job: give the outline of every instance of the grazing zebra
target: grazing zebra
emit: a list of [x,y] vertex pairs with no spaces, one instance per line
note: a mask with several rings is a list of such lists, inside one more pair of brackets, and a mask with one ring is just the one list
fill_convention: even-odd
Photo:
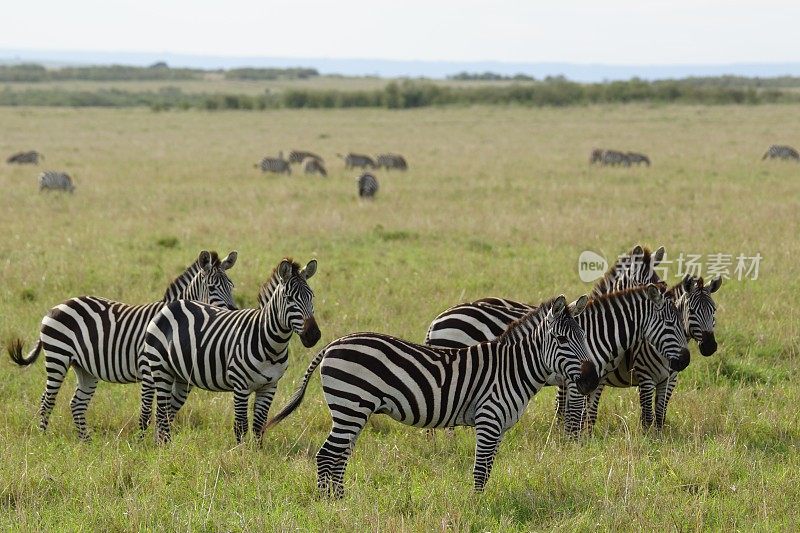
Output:
[[307,174],[319,174],[326,178],[327,172],[323,164],[320,160],[310,157],[305,159],[303,164],[304,172]]
[[283,158],[283,153],[279,152],[278,158],[264,157],[259,164],[255,165],[256,168],[260,167],[262,172],[280,173],[285,173],[291,176],[291,168],[289,162]]
[[45,171],[40,174],[38,179],[40,192],[44,190],[64,190],[73,193],[75,188],[71,177],[67,173],[52,171]]
[[783,145],[770,145],[766,153],[762,156],[762,161],[768,158],[772,159],[776,158],[784,160],[800,160],[800,153],[795,149],[789,146]]
[[594,149],[593,149],[590,155],[590,164],[601,163],[603,159],[603,154],[604,150],[596,148]]
[[[147,325],[157,312],[165,306],[168,298],[194,299],[233,308],[232,284],[226,273],[235,263],[238,254],[234,251],[221,261],[215,252],[202,251],[195,263],[172,283],[165,294],[165,300],[145,305],[132,306],[103,298],[88,296],[72,298],[53,308],[42,319],[39,340],[25,359],[22,355],[22,341],[18,339],[9,348],[10,357],[19,365],[29,365],[37,360],[42,349],[46,352],[45,361],[47,380],[40,407],[40,428],[45,431],[58,393],[70,366],[75,369],[78,380],[77,390],[70,403],[73,419],[81,439],[88,438],[85,414],[99,380],[115,383],[132,383],[140,380],[137,359],[143,347]],[[186,278],[192,274],[191,282],[187,283]]]
[[408,167],[405,158],[401,155],[388,153],[390,154],[381,154],[377,156],[376,164],[377,168],[385,168],[388,170],[394,169],[402,171],[406,171]]
[[[639,343],[632,349],[626,352],[625,357],[618,368],[607,376],[605,384],[614,387],[629,387],[638,385],[640,399],[642,428],[647,429],[654,425],[659,431],[665,423],[667,406],[677,382],[677,373],[672,370],[666,360],[653,346],[646,343]],[[700,352],[704,357],[716,353],[717,345],[714,333],[716,306],[710,294],[718,290],[722,282],[721,278],[714,279],[708,286],[704,285],[703,278],[693,278],[687,275],[682,282],[669,289],[666,294],[674,300],[683,324],[686,337],[698,341]],[[655,418],[653,414],[653,397],[655,393]]]
[[43,161],[45,158],[45,156],[34,150],[29,151],[19,152],[14,154],[7,159],[7,164],[33,164],[38,165],[40,157]]
[[642,163],[649,167],[652,164],[648,156],[644,154],[633,152],[628,152],[625,154],[629,165],[635,164],[638,166]]
[[365,173],[356,178],[359,197],[364,198],[373,199],[379,188],[378,180],[371,174]]
[[319,163],[324,164],[323,158],[318,155],[311,152],[306,151],[292,150],[289,154],[289,163],[303,163],[305,159],[311,158],[317,160]]
[[[247,432],[249,394],[255,393],[253,432],[260,442],[267,415],[279,381],[288,366],[288,345],[293,332],[297,332],[304,347],[312,347],[319,341],[321,334],[314,317],[313,294],[306,281],[316,272],[317,262],[312,260],[302,269],[290,259],[284,259],[274,271],[270,280],[265,283],[259,293],[260,309],[225,310],[195,301],[175,301],[164,307],[149,324],[139,365],[142,381],[140,428],[146,431],[151,415],[153,395],[156,394],[156,440],[161,443],[169,441],[171,421],[184,402],[192,386],[213,391],[232,391],[235,411],[234,432],[238,444]],[[177,405],[173,400],[173,390],[179,391]]]
[[338,153],[337,156],[344,159],[346,169],[359,168],[365,168],[376,169],[377,166],[374,160],[370,156],[354,153],[348,153],[345,157]]
[[[372,414],[384,414],[404,424],[423,428],[475,426],[477,440],[473,474],[475,491],[482,492],[488,480],[497,450],[504,433],[518,421],[530,400],[554,374],[574,382],[578,390],[585,394],[595,387],[598,379],[597,370],[588,358],[584,334],[567,307],[563,295],[545,303],[510,326],[501,337],[491,342],[454,350],[434,348],[375,333],[356,333],[333,341],[314,358],[306,371],[299,388],[285,407],[267,424],[267,429],[280,422],[300,405],[313,372],[319,365],[323,392],[332,417],[332,429],[316,456],[318,488],[324,495],[343,496],[343,477],[348,459],[358,436]],[[572,311],[579,315],[587,301],[583,296]]]
[[630,166],[631,162],[628,158],[627,154],[614,150],[604,150],[602,154],[601,164],[605,166],[615,166],[617,165]]

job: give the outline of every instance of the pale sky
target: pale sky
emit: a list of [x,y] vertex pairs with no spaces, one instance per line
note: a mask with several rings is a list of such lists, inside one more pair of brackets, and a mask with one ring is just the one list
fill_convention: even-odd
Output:
[[342,0],[338,1],[180,0],[11,0],[4,3],[0,20],[0,49],[126,52],[162,52],[223,56],[362,58],[417,60],[604,63],[609,64],[678,64],[800,61],[800,0],[741,1],[737,0],[607,0],[597,1],[554,0],[546,2],[527,0],[389,1]]

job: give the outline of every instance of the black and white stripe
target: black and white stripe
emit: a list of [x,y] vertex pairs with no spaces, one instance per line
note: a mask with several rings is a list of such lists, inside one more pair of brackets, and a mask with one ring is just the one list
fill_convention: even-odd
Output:
[[377,157],[376,164],[377,168],[384,168],[388,170],[396,169],[394,170],[406,171],[408,167],[407,162],[403,156],[398,154],[387,153],[385,154],[379,154]]
[[372,199],[380,188],[377,180],[371,173],[364,173],[356,178],[359,197]]
[[8,164],[33,164],[38,165],[40,159],[45,160],[44,156],[40,153],[34,150],[29,151],[25,151],[16,153],[12,155],[6,160]]
[[762,161],[768,158],[772,159],[795,160],[800,160],[800,153],[795,149],[786,145],[770,145],[766,153],[762,156]]
[[[319,491],[338,497],[343,495],[343,477],[347,462],[356,440],[372,414],[384,414],[404,424],[424,428],[475,426],[477,443],[473,474],[475,491],[482,491],[489,477],[498,447],[505,432],[518,421],[533,395],[555,376],[575,382],[578,390],[587,393],[597,384],[597,372],[587,355],[584,334],[566,306],[564,296],[546,303],[514,324],[498,340],[460,349],[434,348],[375,333],[352,334],[332,342],[314,358],[303,377],[301,385],[288,404],[267,424],[270,428],[299,407],[312,374],[319,365],[323,392],[333,420],[331,431],[316,456]],[[585,296],[574,309],[579,314],[586,302]]]
[[293,150],[289,152],[289,157],[288,159],[289,163],[303,163],[307,159],[312,159],[317,160],[320,164],[324,164],[323,158],[316,154],[308,151]]
[[277,158],[264,157],[256,167],[260,168],[262,172],[279,173],[279,174],[284,173],[291,175],[291,169],[289,161],[283,159],[283,154],[281,151]]
[[[260,439],[277,386],[288,365],[288,343],[294,331],[298,334],[304,346],[311,347],[322,337],[314,317],[313,294],[306,281],[316,272],[317,261],[312,260],[302,269],[290,260],[285,258],[259,293],[260,309],[226,310],[193,301],[173,302],[164,307],[149,324],[139,365],[142,378],[142,397],[140,427],[144,431],[149,424],[154,393],[156,397],[157,442],[169,441],[171,422],[193,386],[212,391],[232,391],[235,415],[234,432],[239,443],[247,431],[249,394],[255,393],[253,432]],[[179,391],[177,404],[173,399],[173,390]]]
[[602,154],[601,160],[601,164],[605,166],[615,166],[619,165],[626,166],[630,166],[630,161],[625,153],[615,150],[604,150]]
[[63,172],[53,171],[43,171],[38,178],[40,192],[44,190],[63,190],[71,193],[74,192],[75,187],[72,178],[67,174]]
[[[614,387],[630,387],[638,385],[641,411],[641,423],[644,429],[654,426],[657,430],[663,428],[668,403],[677,383],[677,373],[671,368],[669,363],[651,344],[639,343],[631,350],[627,351],[623,360],[617,369],[606,377],[606,385]],[[687,277],[682,282],[667,291],[667,297],[673,300],[681,317],[687,339],[693,339],[699,344],[700,352],[704,357],[716,353],[717,345],[714,332],[716,307],[711,294],[720,288],[722,282],[721,278],[714,279],[709,285],[705,286],[702,278]],[[653,408],[655,395],[655,417]]]
[[338,153],[337,156],[344,159],[346,169],[359,168],[368,168],[373,169],[377,168],[375,161],[370,157],[364,154],[348,153],[345,157]]
[[[22,340],[16,340],[9,348],[10,357],[19,365],[29,365],[38,359],[40,352],[44,348],[47,379],[40,407],[40,428],[45,431],[57,396],[69,368],[74,368],[77,375],[78,385],[70,404],[74,422],[81,438],[88,438],[85,414],[99,380],[114,383],[133,383],[140,380],[137,362],[138,356],[142,350],[147,326],[151,319],[166,305],[165,301],[133,306],[99,297],[86,296],[69,299],[53,308],[42,318],[39,340],[25,359],[22,355]],[[181,298],[198,300],[235,309],[232,294],[233,285],[225,272],[235,264],[237,254],[233,251],[221,262],[215,252],[202,251],[196,262],[174,281],[164,298]],[[190,283],[184,283],[189,272],[195,272]]]
[[305,158],[303,165],[304,173],[309,174],[319,174],[324,177],[327,177],[327,172],[322,161],[314,158]]

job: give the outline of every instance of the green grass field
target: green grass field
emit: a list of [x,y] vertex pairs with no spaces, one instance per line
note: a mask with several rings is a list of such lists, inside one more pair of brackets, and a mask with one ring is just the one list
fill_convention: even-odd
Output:
[[[0,529],[5,530],[460,530],[798,530],[800,494],[800,388],[791,378],[798,365],[800,269],[800,164],[759,161],[769,143],[797,144],[797,107],[606,106],[536,109],[511,107],[435,108],[411,111],[335,110],[204,113],[125,110],[0,108],[0,156],[35,147],[48,157],[40,168],[0,166],[0,341],[21,335],[29,350],[47,309],[69,297],[91,293],[137,304],[160,299],[168,282],[204,248],[241,253],[231,274],[240,306],[254,306],[258,288],[283,256],[319,260],[318,274],[311,280],[322,341],[314,350],[293,339],[289,366],[272,409],[283,407],[310,360],[325,343],[350,332],[372,330],[421,341],[431,318],[455,302],[493,295],[535,302],[563,292],[571,299],[591,289],[577,277],[577,256],[586,248],[613,256],[638,243],[665,245],[669,253],[763,255],[758,280],[727,280],[716,295],[718,354],[704,359],[692,345],[693,364],[681,375],[663,435],[641,434],[635,390],[606,391],[594,437],[578,444],[563,439],[553,421],[553,389],[541,392],[503,442],[485,495],[472,494],[473,431],[466,429],[433,438],[384,417],[374,417],[359,439],[346,474],[346,498],[331,502],[316,496],[314,455],[328,432],[330,420],[316,376],[300,409],[266,436],[261,450],[252,443],[234,447],[232,395],[194,391],[175,424],[172,445],[157,448],[151,436],[137,440],[138,387],[101,383],[87,414],[93,441],[79,443],[68,411],[74,373],[62,389],[46,435],[38,432],[36,411],[44,383],[43,361],[21,370],[4,355],[0,363]],[[334,154],[348,152],[395,151],[409,158],[408,174],[378,172],[381,189],[374,203],[356,200],[354,176]],[[326,158],[330,178],[264,176],[252,166],[261,156],[297,148],[313,150]],[[644,151],[653,159],[653,168],[609,169],[589,167],[588,156],[594,146]],[[38,194],[36,176],[41,168],[66,170],[77,182],[75,195]]]

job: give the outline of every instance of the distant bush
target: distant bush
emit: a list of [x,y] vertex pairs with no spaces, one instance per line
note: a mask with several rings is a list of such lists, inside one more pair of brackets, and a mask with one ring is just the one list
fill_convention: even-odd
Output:
[[265,80],[288,79],[305,79],[319,76],[319,72],[315,69],[311,68],[293,67],[295,68],[246,68],[230,69],[225,72],[225,78],[231,80]]

